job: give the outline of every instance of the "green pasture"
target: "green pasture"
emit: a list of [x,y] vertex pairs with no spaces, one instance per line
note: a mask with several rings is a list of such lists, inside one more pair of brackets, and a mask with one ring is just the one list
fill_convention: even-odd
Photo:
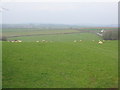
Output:
[[[114,88],[118,87],[118,41],[116,40],[111,41],[109,40],[106,41],[102,44],[98,44],[98,40],[102,40],[102,38],[98,36],[94,33],[84,32],[86,33],[81,33],[81,31],[77,30],[50,30],[28,29],[15,29],[13,30],[7,29],[3,31],[3,35],[9,37],[8,40],[21,40],[24,42],[11,42],[3,41],[2,44],[2,80],[3,80],[2,84],[3,88]],[[42,41],[40,40],[45,40],[49,42],[35,42],[38,41]],[[74,40],[78,40],[76,41],[82,40],[82,42],[73,42]],[[21,37],[10,37],[16,35]],[[27,35],[32,35],[30,36],[25,36]],[[96,41],[91,41],[94,40]]]
[[77,43],[71,42],[54,42],[50,43],[50,42],[46,43],[28,42],[15,43],[9,42],[3,42],[3,62],[2,60],[3,66],[3,88],[114,88],[118,86],[118,54],[117,50],[118,48],[117,43],[119,42],[115,41],[107,41],[103,44],[98,44],[96,40],[95,42],[90,41],[87,41],[83,42],[75,42]]

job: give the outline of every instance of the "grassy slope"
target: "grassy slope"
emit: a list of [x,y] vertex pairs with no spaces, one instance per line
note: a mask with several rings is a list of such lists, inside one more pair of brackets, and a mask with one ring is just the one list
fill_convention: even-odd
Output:
[[97,44],[97,42],[94,42],[87,41],[80,43],[67,42],[59,43],[61,42],[45,43],[25,42],[19,43],[15,43],[3,42],[3,87],[9,87],[21,88],[19,87],[25,88],[23,87],[32,88],[44,88],[61,87],[72,88],[81,87],[79,88],[91,87],[95,88],[96,87],[110,87],[117,87],[117,83],[118,78],[117,73],[118,75],[117,69],[118,71],[118,54],[117,49],[118,49],[117,45],[117,41],[108,41],[102,45]]

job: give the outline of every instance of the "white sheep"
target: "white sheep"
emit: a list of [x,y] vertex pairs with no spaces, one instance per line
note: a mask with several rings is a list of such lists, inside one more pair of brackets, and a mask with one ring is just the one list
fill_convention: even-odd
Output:
[[100,44],[103,44],[103,42],[101,41],[97,42]]
[[16,41],[19,42],[23,42],[20,40]]
[[42,40],[42,42],[45,42],[45,40]]
[[74,40],[74,42],[77,42],[77,40]]
[[35,41],[38,42],[40,41]]

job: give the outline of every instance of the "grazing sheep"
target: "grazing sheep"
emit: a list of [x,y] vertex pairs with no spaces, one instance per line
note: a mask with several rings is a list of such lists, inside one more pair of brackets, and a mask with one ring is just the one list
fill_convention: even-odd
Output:
[[91,40],[94,42],[96,40]]
[[82,41],[81,39],[80,42]]
[[74,40],[74,42],[77,42],[77,40]]
[[45,40],[42,40],[42,42],[45,42]]
[[19,40],[14,40],[14,42],[17,42]]
[[38,42],[40,41],[35,41]]
[[23,42],[20,40],[16,41],[19,42]]
[[103,44],[103,42],[101,41],[97,42],[100,44]]
[[10,42],[23,42],[20,40],[9,40],[11,41],[7,41]]

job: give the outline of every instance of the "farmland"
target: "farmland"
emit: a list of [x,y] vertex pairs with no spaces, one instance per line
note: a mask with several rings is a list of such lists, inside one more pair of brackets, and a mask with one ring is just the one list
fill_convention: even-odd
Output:
[[[87,28],[75,29],[54,29],[48,30],[50,29],[45,29],[31,28],[11,28],[13,29],[6,28],[8,29],[3,29],[2,31],[2,35],[5,36],[9,37],[16,36],[30,36],[43,35],[47,35],[51,34],[49,35],[62,34],[68,34],[73,33],[88,32],[97,32],[101,30],[102,29],[104,28]],[[105,28],[103,29],[106,30],[115,30],[118,28]]]
[[2,35],[3,34],[5,36],[9,36],[7,37],[14,36],[27,36],[31,35],[29,36],[34,35],[40,35],[53,34],[58,34],[71,33],[76,33],[80,31],[74,30],[54,30],[40,29],[18,29],[14,28],[16,29],[3,29]]
[[[76,30],[43,30],[30,30],[26,31],[22,29],[23,31],[18,30],[18,31],[11,30],[7,30],[3,32],[4,35],[9,37],[8,40],[20,40],[24,41],[20,43],[13,42],[15,43],[3,41],[3,48],[2,46],[3,53],[2,57],[3,71],[3,88],[114,88],[118,87],[118,41],[116,40],[110,41],[106,41],[102,45],[98,44],[98,40],[102,40],[102,38],[101,38],[92,32],[92,33],[87,32],[83,33],[80,32],[82,31]],[[37,43],[36,40],[47,40],[48,42],[41,42]],[[81,42],[72,42],[75,40],[84,40]],[[18,37],[14,37],[14,35],[20,36]],[[95,40],[94,42],[91,40]],[[26,36],[29,35],[31,36]]]

